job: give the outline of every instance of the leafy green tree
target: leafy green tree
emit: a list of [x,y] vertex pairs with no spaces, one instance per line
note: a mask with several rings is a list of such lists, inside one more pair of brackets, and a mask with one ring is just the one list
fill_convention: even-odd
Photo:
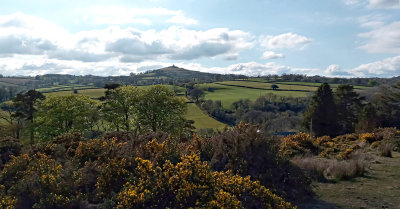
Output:
[[[34,123],[34,115],[37,110],[36,111],[36,106],[39,101],[45,99],[45,96],[40,92],[33,90],[29,90],[28,92],[24,93],[19,93],[13,100],[13,101],[15,108],[15,117],[25,120],[29,122],[30,130],[30,141],[32,145],[34,142],[34,134],[33,127],[32,127]],[[17,139],[18,137],[19,139],[19,133],[18,135]]]
[[185,120],[183,117],[186,111],[186,104],[183,99],[176,96],[172,90],[165,86],[160,85],[156,85],[149,88],[150,89],[145,90],[137,106],[137,116],[138,124],[142,132],[143,131],[163,131],[171,133],[179,133],[182,129],[184,125]]
[[198,103],[200,98],[204,97],[205,94],[203,89],[197,88],[193,88],[195,89],[190,90],[190,97],[196,100],[197,104]]
[[93,122],[91,121],[93,117],[91,117],[97,109],[98,103],[87,96],[83,95],[78,95],[74,94],[72,95],[62,95],[50,96],[41,102],[37,113],[36,128],[37,132],[45,139],[50,139],[53,137],[58,136],[65,133],[78,131],[81,132],[85,132],[89,131]]
[[312,131],[317,137],[326,135],[333,136],[337,135],[337,130],[338,126],[337,119],[337,112],[332,91],[328,83],[324,83],[319,87],[317,91],[313,97],[310,105],[304,117],[303,125],[308,131],[312,125]]
[[118,132],[122,128],[127,131],[131,130],[134,125],[135,119],[135,111],[143,93],[143,90],[136,87],[130,86],[124,86],[108,90],[108,92],[105,96],[105,101],[102,107],[102,112],[105,120],[108,121]]
[[358,120],[358,116],[361,110],[362,105],[361,103],[361,99],[358,93],[354,91],[353,85],[339,85],[335,92],[335,97],[337,109],[338,117],[337,117],[340,130],[340,134],[353,133]]

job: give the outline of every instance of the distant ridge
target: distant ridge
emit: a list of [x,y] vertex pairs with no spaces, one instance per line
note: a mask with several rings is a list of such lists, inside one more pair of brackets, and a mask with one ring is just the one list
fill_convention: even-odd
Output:
[[192,80],[212,81],[221,79],[223,80],[227,78],[237,77],[239,76],[229,75],[225,75],[213,73],[208,73],[197,71],[190,70],[178,67],[174,65],[167,67],[148,71],[142,74],[137,75],[144,79],[164,79],[183,80],[187,80],[185,81]]

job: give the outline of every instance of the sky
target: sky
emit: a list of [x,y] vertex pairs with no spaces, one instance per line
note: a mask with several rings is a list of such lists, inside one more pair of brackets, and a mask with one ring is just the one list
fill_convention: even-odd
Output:
[[292,74],[317,75],[335,77],[387,77],[400,76],[400,0],[221,0],[96,0],[0,0],[0,74],[7,76],[30,76],[56,73],[61,74],[110,76],[127,75],[174,65],[191,70],[227,74],[243,74],[251,76],[258,76],[274,74]]

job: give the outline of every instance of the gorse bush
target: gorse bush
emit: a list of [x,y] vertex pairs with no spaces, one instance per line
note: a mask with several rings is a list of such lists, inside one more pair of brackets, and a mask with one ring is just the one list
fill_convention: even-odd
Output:
[[318,147],[316,147],[313,140],[311,139],[309,134],[304,133],[300,133],[295,135],[290,135],[282,139],[282,141],[279,148],[279,151],[282,156],[292,157],[296,155],[315,154],[318,152]]
[[278,153],[279,147],[279,139],[265,136],[263,132],[259,130],[257,126],[241,123],[233,129],[217,135],[209,139],[204,139],[198,138],[192,141],[193,142],[189,147],[199,153],[201,159],[209,161],[212,169],[218,171],[226,171],[230,170],[234,173],[244,177],[249,176],[260,181],[260,183],[278,194],[293,202],[301,201],[312,196],[309,179],[304,175],[300,169],[293,165],[287,160],[280,157]]
[[71,199],[70,193],[72,190],[67,176],[65,176],[63,166],[57,163],[46,155],[41,153],[38,153],[30,157],[26,154],[23,154],[17,157],[12,157],[12,160],[6,164],[1,174],[0,182],[6,189],[8,194],[10,194],[18,199],[18,205],[22,208],[30,207],[35,208],[64,208],[70,203]]
[[226,172],[213,172],[206,162],[201,162],[198,155],[191,155],[182,157],[181,162],[175,165],[167,161],[161,166],[154,166],[150,161],[139,158],[136,159],[138,173],[136,178],[126,183],[117,198],[118,203],[117,208],[161,208],[172,207],[185,208],[189,207],[208,208],[291,208],[290,204],[272,193],[257,182],[251,181],[249,177],[245,178]]
[[[125,133],[119,134],[115,133],[107,134],[101,139],[84,139],[81,134],[65,134],[44,143],[25,147],[5,164],[0,173],[0,203],[3,208],[88,208],[92,207],[105,208],[186,208],[190,207],[207,208],[292,208],[291,204],[275,194],[286,196],[286,182],[297,182],[298,176],[283,173],[284,167],[275,173],[271,170],[281,163],[276,157],[273,147],[261,146],[262,136],[253,131],[253,127],[244,125],[236,130],[221,135],[220,139],[224,140],[227,136],[234,137],[237,142],[239,137],[243,145],[235,151],[230,152],[228,161],[217,162],[226,158],[220,158],[221,152],[217,147],[229,142],[223,142],[216,140],[216,144],[212,145],[200,144],[209,139],[202,139],[195,136],[193,140],[182,143],[175,139],[171,139],[162,133],[149,133],[137,136]],[[244,154],[249,150],[255,154],[247,159]],[[285,179],[284,186],[278,184],[278,178]],[[271,190],[267,189],[271,185],[275,185]],[[292,188],[301,184],[295,183]]]
[[15,156],[20,154],[21,150],[21,145],[20,140],[10,137],[3,137],[5,138],[0,138],[0,170],[11,158],[11,156]]

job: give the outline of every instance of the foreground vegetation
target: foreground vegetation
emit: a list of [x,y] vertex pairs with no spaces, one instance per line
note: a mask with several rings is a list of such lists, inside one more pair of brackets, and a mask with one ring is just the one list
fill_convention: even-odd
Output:
[[[293,200],[306,194],[308,182],[304,176],[294,175],[298,170],[276,155],[273,146],[267,146],[267,139],[252,126],[240,125],[234,130],[220,134],[209,140],[196,137],[188,141],[181,138],[173,138],[164,133],[150,133],[136,136],[128,132],[119,132],[109,133],[98,139],[84,139],[81,134],[68,134],[57,137],[50,141],[30,146],[22,146],[18,139],[6,138],[1,139],[1,153],[2,160],[0,178],[1,197],[0,202],[2,208],[89,208],[94,206],[101,208],[163,208],[167,207],[180,208],[195,207],[218,208],[291,208],[292,205],[273,193],[277,193]],[[227,150],[220,145],[229,145],[237,148]],[[253,154],[242,155],[251,149]],[[258,160],[249,160],[257,156]],[[270,163],[260,165],[262,161]],[[239,140],[246,136],[246,141]],[[266,189],[268,185],[272,190]]]

